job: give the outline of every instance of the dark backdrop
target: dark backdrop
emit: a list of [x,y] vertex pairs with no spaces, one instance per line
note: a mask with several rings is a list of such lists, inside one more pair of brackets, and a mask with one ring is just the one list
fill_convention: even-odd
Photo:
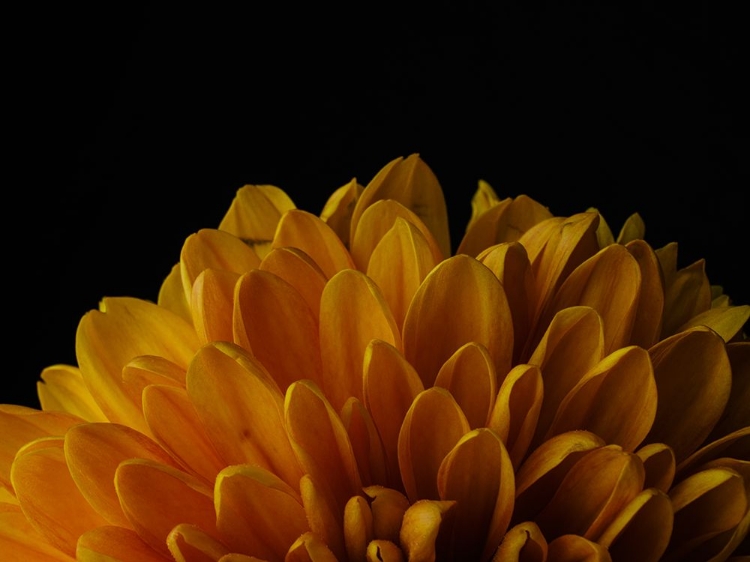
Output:
[[446,0],[430,4],[354,3],[345,9],[280,7],[223,12],[214,9],[174,11],[134,4],[119,12],[44,12],[19,23],[7,89],[14,96],[5,113],[19,128],[9,138],[8,169],[20,164],[21,172],[6,176],[6,344],[10,360],[0,401],[36,405],[35,382],[44,365],[74,361],[74,335],[79,318],[104,296],[128,295],[155,300],[160,282],[177,259],[183,238],[200,228],[217,226],[238,187],[246,183],[272,183],[286,190],[300,207],[318,213],[328,193],[355,177],[364,185],[389,160],[418,151],[445,188],[456,245],[470,212],[470,198],[482,177],[503,197],[527,193],[563,216],[597,206],[615,230],[630,213],[638,211],[647,223],[647,239],[655,246],[678,241],[681,267],[705,256],[708,274],[740,303],[750,303],[745,226],[748,205],[747,130],[741,102],[749,97],[740,80],[747,61],[738,54],[738,16],[713,3],[626,3],[601,6],[596,2],[462,2]]

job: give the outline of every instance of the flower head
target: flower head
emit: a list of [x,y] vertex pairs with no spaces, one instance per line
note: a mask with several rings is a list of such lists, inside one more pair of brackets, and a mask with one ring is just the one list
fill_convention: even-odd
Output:
[[479,183],[465,235],[452,256],[446,207],[439,181],[417,154],[390,162],[364,187],[353,180],[332,193],[319,217],[298,208],[279,187],[243,185],[219,226],[189,235],[155,302],[129,297],[106,298],[82,318],[76,336],[77,366],[55,365],[44,370],[38,388],[42,410],[0,405],[0,548],[12,560],[342,561],[471,560],[485,561],[662,560],[725,560],[737,550],[750,529],[750,343],[743,332],[750,306],[736,306],[706,279],[703,261],[678,269],[676,243],[655,250],[644,239],[644,224],[637,214],[628,219],[616,237],[596,209],[561,218],[528,196],[500,199],[486,182]]

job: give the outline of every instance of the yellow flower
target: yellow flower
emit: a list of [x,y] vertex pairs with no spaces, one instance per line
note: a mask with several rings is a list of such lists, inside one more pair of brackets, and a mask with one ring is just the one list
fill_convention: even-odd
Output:
[[422,561],[725,560],[740,550],[750,526],[750,343],[743,332],[750,306],[736,306],[706,279],[703,261],[678,269],[676,243],[655,250],[645,241],[643,221],[633,214],[616,237],[596,209],[561,218],[527,196],[500,199],[488,184],[480,181],[466,234],[451,257],[447,211],[441,187],[426,163],[414,155],[389,162],[364,188],[354,180],[333,192],[319,216],[298,209],[282,189],[267,185],[241,187],[220,225],[189,236],[155,303],[135,298],[106,298],[81,320],[76,337],[77,366],[55,365],[43,371],[38,388],[42,411],[7,404],[0,407],[0,549],[4,560],[158,561]]

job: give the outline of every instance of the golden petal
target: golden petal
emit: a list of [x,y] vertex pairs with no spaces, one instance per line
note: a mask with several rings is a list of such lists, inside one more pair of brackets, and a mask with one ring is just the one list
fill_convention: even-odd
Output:
[[694,316],[676,330],[680,332],[696,326],[705,326],[710,328],[716,332],[723,338],[725,342],[729,342],[737,336],[750,318],[750,305],[743,305],[739,306],[730,306],[714,307],[707,310]]
[[707,441],[713,441],[742,428],[750,426],[750,410],[747,406],[750,402],[750,341],[729,343],[726,349],[732,372],[732,379],[730,395],[726,406],[719,421],[709,436]]
[[108,423],[88,423],[73,427],[65,434],[64,455],[71,477],[86,500],[97,512],[111,524],[126,527],[131,526],[121,508],[114,484],[114,476],[119,465],[123,461],[134,458],[148,459],[175,467],[178,466],[162,448],[148,437],[126,426]]
[[214,492],[217,528],[224,542],[231,551],[248,553],[272,560],[281,560],[291,545],[300,535],[309,529],[299,493],[272,473],[259,467],[250,465],[236,465],[225,468],[217,477]]
[[218,535],[215,524],[215,516],[212,490],[200,480],[176,469],[160,463],[144,459],[130,459],[122,462],[116,471],[114,481],[123,511],[133,528],[146,543],[159,552],[169,557],[167,538],[172,529],[177,525],[183,523],[195,525],[218,540]]
[[719,439],[709,442],[691,455],[685,460],[678,464],[677,469],[678,478],[680,479],[687,475],[693,474],[697,470],[703,465],[720,458],[727,458],[740,459],[746,461],[750,461],[750,426],[748,426],[737,430]]
[[192,314],[190,310],[190,304],[186,296],[183,284],[181,270],[181,265],[178,261],[171,269],[169,273],[162,283],[158,293],[157,304],[167,309],[188,322],[192,322]]
[[450,256],[451,249],[447,210],[442,189],[435,175],[426,163],[416,154],[411,154],[405,159],[401,157],[395,159],[382,168],[368,184],[357,201],[351,220],[351,240],[355,236],[359,222],[365,210],[379,200],[393,199],[417,214],[431,232],[437,241],[443,256]]
[[196,526],[189,524],[179,524],[172,529],[167,537],[167,546],[173,558],[178,562],[216,562],[229,553],[228,547]]
[[75,556],[77,539],[82,533],[107,523],[87,502],[79,491],[66,466],[62,438],[50,437],[36,440],[26,445],[19,450],[13,463],[10,474],[12,485],[21,508],[28,521],[36,531],[44,536],[48,542],[70,556]]
[[533,365],[517,365],[508,374],[500,388],[488,421],[487,426],[498,434],[506,446],[513,466],[518,467],[525,456],[533,437],[542,403],[544,393],[542,376],[538,367]]
[[68,365],[58,364],[43,369],[41,376],[41,381],[36,384],[41,407],[46,411],[55,411],[66,412],[87,421],[106,421],[106,418],[86,386],[79,368]]
[[366,562],[368,545],[373,537],[373,518],[371,510],[366,499],[360,496],[354,496],[347,502],[344,513],[344,530],[346,550],[349,562]]
[[673,513],[670,498],[665,493],[654,488],[650,488],[642,491],[618,514],[596,542],[607,549],[614,560],[636,560],[640,562],[657,562],[667,548],[673,528]]
[[337,558],[324,542],[319,539],[312,533],[308,532],[299,537],[290,548],[285,558],[284,562],[338,562]]
[[[615,243],[614,235],[609,225],[602,214],[600,212],[600,221],[596,231],[599,247],[602,248]],[[599,209],[590,206],[586,211],[592,211],[599,212]]]
[[711,305],[711,289],[705,270],[705,260],[701,259],[689,266],[677,271],[670,282],[665,283],[665,301],[664,320],[661,337],[665,338],[678,332],[679,328],[685,324],[693,317],[710,309]]
[[434,562],[436,555],[436,548],[435,543],[439,533],[442,520],[447,512],[456,504],[452,501],[419,500],[411,505],[405,513],[400,533],[400,544],[405,551],[409,562]]
[[466,416],[470,428],[485,427],[494,404],[497,391],[497,377],[492,359],[487,349],[483,345],[473,342],[469,342],[458,349],[444,364],[440,369],[435,381],[435,386],[444,388],[449,391],[459,405]]
[[330,278],[338,272],[344,269],[355,268],[354,263],[342,241],[330,227],[318,217],[305,211],[297,210],[291,210],[284,214],[280,221],[273,240],[272,248],[293,247],[303,251],[318,265],[326,277]]
[[644,240],[633,240],[625,246],[636,261],[640,270],[641,278],[640,293],[630,338],[631,344],[649,348],[657,342],[661,333],[664,307],[664,282],[657,255],[653,249]]
[[373,518],[373,533],[374,537],[395,543],[399,543],[399,535],[404,515],[410,504],[409,500],[399,491],[377,485],[364,488],[365,494],[373,500],[370,505]]
[[232,271],[213,269],[205,269],[196,278],[192,287],[191,304],[192,321],[201,344],[219,340],[224,341],[233,341],[232,313],[234,302],[234,290],[240,274]]
[[177,462],[183,469],[203,478],[208,482],[214,482],[216,476],[225,465],[224,461],[214,447],[203,426],[185,388],[160,385],[150,385],[143,392],[143,409],[145,419],[154,438]]
[[[249,556],[244,554],[238,553],[228,553],[221,557],[217,562],[268,562],[268,561],[253,556]],[[192,560],[189,562],[193,562]]]
[[[333,494],[326,482],[318,484],[307,474],[300,479],[300,491],[311,535],[315,538],[315,544],[327,545],[326,550],[330,549],[338,558],[343,560],[346,556],[346,550],[343,526],[344,509],[338,506]],[[289,551],[290,553],[300,546],[298,538],[297,543],[293,544]],[[305,537],[308,533],[300,536]]]
[[667,493],[671,487],[676,473],[676,461],[673,450],[667,445],[662,443],[649,443],[635,452],[643,462],[646,475],[645,479],[644,488],[654,488]]
[[127,425],[143,432],[148,431],[139,408],[129,397],[122,380],[122,369],[135,357],[147,355],[159,356],[185,369],[200,344],[191,325],[175,314],[148,301],[126,297],[104,298],[98,311],[89,311],[80,321],[76,335],[76,354],[83,377],[97,403],[110,421]]
[[466,228],[468,230],[472,223],[476,220],[483,214],[501,201],[490,184],[484,180],[479,179],[477,189],[473,195],[471,201],[472,214]]
[[438,473],[438,485],[441,501],[456,501],[449,530],[450,536],[446,538],[450,552],[461,553],[462,559],[488,560],[497,548],[508,527],[513,509],[515,492],[514,473],[510,458],[499,436],[490,429],[480,428],[467,433],[444,458]]
[[631,242],[644,239],[645,233],[645,224],[642,218],[638,213],[634,213],[627,218],[618,234],[617,243],[625,245]]
[[591,540],[597,540],[605,529],[611,524],[617,515],[642,489],[645,477],[645,473],[642,462],[636,455],[623,451],[617,445],[607,445],[588,453],[572,466],[560,484],[554,496],[535,520],[546,537],[556,537],[567,534],[576,534]]
[[322,376],[316,316],[310,309],[304,299],[294,287],[276,275],[267,271],[255,270],[242,276],[236,285],[234,312],[234,332],[235,342],[249,350],[277,382],[282,392],[294,381],[304,377],[319,381]]
[[77,541],[76,560],[83,562],[127,562],[131,561],[156,562],[164,562],[165,558],[144,542],[132,529],[115,526],[102,526],[83,533]]
[[387,482],[387,466],[384,448],[377,429],[370,413],[360,401],[352,396],[344,405],[340,416],[352,446],[363,485]]
[[673,281],[677,272],[677,264],[678,246],[676,242],[671,242],[663,247],[656,249],[655,252],[659,261],[664,278],[665,287],[668,287]]
[[657,411],[657,394],[653,371],[648,352],[636,345],[617,350],[603,359],[599,364],[586,374],[562,401],[548,432],[548,437],[559,433],[581,429],[593,432],[609,444],[618,444],[626,451],[632,452],[643,440],[651,428]]
[[367,346],[375,338],[396,346],[400,343],[399,330],[382,294],[374,282],[361,272],[354,270],[344,270],[332,277],[327,284],[321,297],[320,320],[320,350],[325,376],[322,381],[322,387],[334,408],[340,409],[350,396],[363,400],[363,361]]
[[558,562],[612,562],[612,559],[606,548],[581,536],[569,534],[558,537],[549,544],[548,553],[548,560]]
[[546,562],[548,547],[547,542],[536,523],[530,521],[517,524],[508,531],[503,538],[499,547],[492,559],[492,562]]
[[509,305],[503,288],[496,276],[486,267],[475,259],[465,255],[457,255],[442,262],[429,273],[416,293],[405,319],[403,333],[404,356],[417,370],[426,388],[432,386],[440,368],[458,348],[469,342],[476,342],[484,345],[492,357],[498,377],[503,377],[510,370],[513,351],[513,325]]
[[433,387],[422,392],[415,398],[404,419],[398,441],[398,457],[402,479],[407,495],[411,502],[421,499],[439,499],[437,477],[440,466],[444,458],[470,429],[468,422],[461,409],[449,392],[439,387]]
[[277,386],[269,381],[269,376],[258,362],[246,355],[236,359],[226,352],[233,350],[207,345],[197,353],[187,372],[187,393],[212,443],[226,464],[256,464],[273,472],[290,485],[296,486],[302,473],[286,432],[283,414],[283,396]]
[[372,252],[366,270],[367,274],[381,290],[393,314],[397,327],[402,327],[409,306],[414,295],[426,276],[438,263],[430,250],[429,244],[417,227],[403,219],[397,218],[391,229],[387,231]]
[[731,368],[722,338],[714,332],[706,328],[697,327],[663,340],[649,350],[652,360],[659,399],[655,421],[647,437],[647,442],[663,442],[673,449],[678,463],[687,457],[704,441],[718,421],[729,398],[731,386]]
[[320,300],[327,278],[317,264],[304,252],[296,248],[286,247],[280,247],[272,250],[261,262],[259,269],[275,274],[295,288],[308,306],[317,322],[319,316]]
[[374,540],[367,545],[366,558],[366,562],[406,562],[404,555],[400,548],[394,542],[383,540]]
[[544,396],[535,434],[534,443],[538,445],[547,431],[563,399],[579,382],[583,375],[599,363],[604,356],[604,344],[601,318],[595,310],[589,307],[572,307],[561,311],[556,314],[529,360],[530,364],[540,366],[544,387]]
[[134,358],[122,368],[122,380],[124,388],[129,394],[133,402],[142,410],[143,406],[143,391],[147,386],[157,384],[185,388],[186,369],[162,357],[150,355],[146,355]]
[[74,558],[60,551],[47,541],[43,535],[39,533],[31,526],[21,510],[19,506],[0,503],[0,551],[10,557],[7,562],[24,562],[28,561],[41,562],[74,562]]
[[350,241],[350,236],[351,216],[364,187],[353,178],[349,183],[337,189],[330,195],[323,208],[320,214],[320,218],[334,230],[346,247],[349,247]]
[[402,487],[398,459],[398,437],[404,419],[415,397],[424,390],[421,380],[414,369],[394,346],[381,340],[372,340],[366,349],[363,364],[363,391],[364,403],[371,415],[381,439],[386,459],[388,475],[387,484],[397,489]]
[[272,185],[245,185],[238,189],[229,209],[219,225],[219,229],[228,232],[241,239],[256,252],[258,256],[262,258],[267,254],[279,221],[284,213],[296,207],[293,201],[282,189]]
[[516,498],[513,523],[534,520],[539,512],[548,504],[573,465],[589,452],[604,446],[604,441],[594,434],[584,431],[572,431],[549,439],[533,450],[516,473]]

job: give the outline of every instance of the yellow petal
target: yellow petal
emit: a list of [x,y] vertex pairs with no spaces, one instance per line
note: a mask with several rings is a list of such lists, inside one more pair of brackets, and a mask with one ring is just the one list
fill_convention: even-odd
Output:
[[282,215],[289,210],[295,208],[295,204],[283,190],[275,186],[269,185],[245,185],[238,189],[229,209],[219,225],[219,229],[228,232],[241,239],[256,252],[259,257],[263,258],[269,250],[278,223]]
[[338,562],[337,558],[324,542],[323,542],[312,533],[308,532],[299,537],[292,546],[286,556],[284,562]]
[[642,218],[638,213],[634,213],[627,218],[622,227],[618,235],[617,242],[619,244],[627,244],[633,241],[642,240],[645,235],[645,224]]
[[524,522],[516,525],[509,530],[505,535],[497,551],[493,557],[491,562],[545,562],[547,559],[547,553],[548,547],[547,542],[536,523],[532,522]]
[[345,403],[340,416],[352,446],[363,485],[387,482],[387,466],[384,448],[376,426],[369,412],[360,401],[353,397]]
[[674,453],[670,447],[662,443],[649,443],[635,452],[643,462],[646,476],[645,479],[644,488],[654,488],[666,493],[671,487],[676,471],[676,461]]
[[534,434],[535,429],[542,404],[544,391],[541,373],[538,367],[531,365],[517,365],[508,374],[501,386],[488,421],[487,426],[498,434],[506,446],[513,466],[518,467],[525,456]]
[[433,387],[422,392],[415,398],[403,422],[398,441],[398,458],[403,483],[408,497],[413,502],[419,499],[439,499],[437,480],[438,471],[445,456],[470,429],[465,416],[449,392],[439,387]]
[[388,469],[388,485],[400,489],[401,483],[397,448],[398,436],[405,416],[415,397],[424,389],[417,373],[396,348],[389,344],[380,340],[373,340],[366,349],[363,364],[363,393],[365,405],[372,417],[382,441]]
[[[601,213],[600,214],[600,220],[597,229],[597,237],[600,249],[604,247],[615,243],[614,236],[610,227]],[[589,207],[586,211],[591,211],[600,212],[596,207]]]
[[364,492],[373,500],[370,505],[373,519],[373,533],[374,537],[395,543],[399,542],[399,535],[404,515],[410,504],[406,496],[395,490],[376,485],[365,487]]
[[86,386],[80,371],[77,367],[66,365],[53,365],[42,370],[41,381],[36,384],[42,409],[46,411],[59,411],[69,413],[87,421],[106,421],[106,418]]
[[705,326],[710,328],[716,332],[723,338],[725,342],[730,342],[739,333],[750,318],[750,305],[744,305],[740,306],[727,306],[711,308],[694,316],[676,330],[679,332],[697,326]]
[[515,488],[513,467],[505,447],[497,434],[485,427],[471,431],[463,436],[442,462],[438,475],[438,485],[441,501],[455,500],[448,541],[449,552],[460,553],[461,559],[488,560],[499,545],[510,521],[514,504]]
[[665,288],[671,285],[677,272],[677,265],[678,245],[674,241],[662,247],[655,250],[658,259],[664,276]]
[[192,322],[192,315],[190,309],[190,303],[186,296],[182,281],[181,266],[178,261],[171,269],[161,286],[158,293],[157,304],[167,309],[188,322]]
[[390,541],[382,540],[374,540],[367,545],[366,558],[367,562],[405,562],[404,554],[396,544]]
[[18,506],[0,503],[0,552],[4,553],[6,562],[25,562],[29,561],[40,562],[74,562],[74,558],[64,553],[48,543],[44,536],[38,533],[29,523],[21,510]]
[[[345,540],[343,530],[343,522],[344,510],[339,507],[329,487],[325,482],[318,484],[307,474],[300,479],[300,491],[310,530],[318,541],[325,545],[340,559],[345,559],[346,553]],[[290,552],[297,547],[293,544],[290,548]]]
[[342,241],[345,246],[349,248],[350,240],[350,233],[351,217],[357,201],[363,191],[364,187],[353,178],[349,183],[337,189],[330,195],[323,208],[320,214],[320,218],[333,229]]
[[192,287],[191,302],[192,322],[202,345],[214,341],[233,341],[232,313],[234,302],[234,289],[240,275],[232,271],[213,269],[206,269],[197,276]]
[[318,265],[328,279],[343,269],[354,268],[354,264],[345,246],[330,226],[314,215],[305,211],[297,210],[291,210],[284,214],[280,221],[274,237],[272,248],[293,247],[303,251]]
[[334,408],[340,409],[350,396],[363,400],[362,380],[364,355],[367,347],[372,339],[379,339],[397,347],[400,340],[398,327],[379,288],[364,274],[355,270],[344,270],[332,277],[327,284],[321,297],[320,320],[320,349],[325,375],[322,381],[322,387]]
[[293,542],[308,529],[305,513],[299,494],[291,487],[276,476],[262,468],[249,465],[234,465],[226,468],[217,476],[214,495],[216,514],[216,525],[225,543],[231,551],[250,553],[259,557],[274,560],[282,559]]
[[651,488],[640,492],[616,517],[597,541],[600,545],[608,549],[614,560],[636,560],[640,562],[657,562],[667,548],[673,528],[673,513],[670,498],[664,492]]
[[184,388],[161,385],[150,385],[144,390],[143,397],[144,416],[153,437],[179,464],[182,468],[203,478],[208,482],[213,482],[217,474],[225,465],[208,436]]
[[471,428],[483,427],[487,424],[489,416],[494,404],[497,391],[497,377],[492,359],[484,346],[473,342],[469,342],[457,350],[445,363],[440,369],[435,381],[435,386],[444,388],[450,392],[465,414]]
[[246,355],[239,355],[240,361],[227,354],[233,348],[219,348],[208,344],[197,353],[187,372],[187,393],[212,443],[226,464],[256,464],[273,472],[290,485],[296,486],[302,473],[288,438],[283,417],[283,396],[259,363]]
[[547,505],[574,464],[589,452],[604,446],[604,441],[594,434],[584,431],[573,431],[553,437],[543,443],[528,456],[516,473],[516,501],[513,519],[514,524],[520,522],[534,520],[539,512]]
[[86,532],[78,539],[76,554],[76,559],[81,562],[127,562],[136,560],[146,562],[164,562],[165,558],[144,542],[132,529],[114,526],[102,526]]
[[578,429],[588,430],[596,434],[610,444],[617,444],[627,451],[633,451],[643,440],[651,428],[657,409],[657,396],[652,365],[647,351],[634,345],[618,350],[606,357],[582,378],[563,400],[549,429],[548,436]]
[[381,290],[393,314],[397,326],[401,329],[409,306],[414,295],[424,279],[438,262],[434,257],[424,236],[413,224],[403,219],[397,218],[391,229],[387,231],[372,252],[366,270],[367,274]]
[[400,542],[402,547],[406,552],[409,562],[434,562],[436,557],[436,542],[442,521],[446,513],[456,504],[452,501],[420,500],[410,506],[406,511],[400,533]]
[[458,348],[469,342],[476,342],[485,346],[492,357],[498,377],[503,377],[510,369],[513,351],[513,327],[510,310],[502,285],[489,269],[473,258],[463,255],[458,255],[441,262],[425,279],[415,295],[404,322],[403,337],[405,357],[417,370],[426,388],[432,386],[440,368]]
[[732,372],[732,379],[730,395],[726,406],[719,421],[707,440],[712,441],[745,427],[750,427],[750,410],[747,406],[750,402],[750,342],[735,342],[727,345],[726,349]]
[[548,553],[548,560],[558,562],[611,562],[612,558],[606,549],[598,544],[578,535],[573,535],[569,534],[558,537],[549,544]]
[[472,223],[480,216],[500,202],[500,200],[496,193],[490,184],[484,180],[478,180],[478,187],[471,200],[471,205],[472,213],[466,228],[468,230]]
[[184,388],[186,375],[185,368],[181,367],[162,357],[149,355],[135,357],[122,368],[122,380],[124,388],[129,394],[133,402],[142,410],[143,406],[143,391],[147,386],[155,384]]
[[122,511],[114,484],[114,476],[118,466],[122,461],[134,458],[148,459],[169,465],[178,466],[160,446],[144,435],[128,427],[116,424],[104,423],[89,423],[73,427],[66,433],[64,449],[66,462],[71,476],[81,493],[95,510],[110,523],[118,526],[129,527],[129,523]]
[[181,471],[156,462],[144,459],[134,459],[121,462],[115,474],[115,485],[123,511],[134,529],[145,542],[160,553],[169,556],[167,538],[172,529],[177,525],[183,523],[195,525],[215,538],[219,538],[216,530],[212,490],[204,485],[201,481]]
[[626,248],[637,262],[641,275],[640,293],[630,338],[631,344],[649,348],[657,342],[661,333],[664,307],[664,283],[657,255],[651,247],[643,240],[633,240],[627,244]]
[[365,210],[377,201],[387,199],[393,199],[417,214],[431,232],[437,241],[443,256],[449,256],[451,252],[450,237],[446,204],[441,186],[433,172],[418,154],[411,154],[405,159],[401,157],[395,159],[382,168],[368,184],[359,198],[353,212],[351,224],[351,240],[355,236],[359,222]]
[[167,538],[167,545],[171,555],[178,562],[216,562],[229,553],[228,549],[225,545],[209,535],[195,525],[187,524],[177,524],[170,532]]
[[677,271],[671,281],[666,283],[664,321],[661,337],[665,338],[674,334],[693,317],[710,309],[711,303],[711,295],[710,284],[705,272],[705,260],[701,259],[689,266]]
[[294,381],[304,377],[319,381],[322,377],[316,318],[299,292],[291,285],[279,277],[266,271],[256,270],[242,276],[237,284],[235,296],[234,321],[235,342],[249,350],[272,376],[283,392]]
[[11,468],[11,481],[21,508],[29,523],[53,545],[70,556],[75,556],[77,538],[84,532],[107,523],[86,501],[77,488],[67,468],[63,451],[63,438],[50,437],[37,440],[20,449]]
[[373,538],[372,513],[366,499],[360,496],[353,496],[346,505],[344,515],[344,530],[347,555],[350,562],[366,562],[368,545]]
[[90,311],[80,321],[76,335],[76,354],[83,377],[97,403],[110,421],[125,424],[141,431],[148,431],[139,408],[128,396],[122,382],[122,368],[135,357],[147,355],[159,356],[185,369],[199,344],[192,326],[173,313],[152,303],[138,299],[122,297],[118,298],[105,298],[100,305],[100,311]]
[[729,398],[731,383],[731,367],[726,353],[724,341],[714,332],[698,327],[678,334],[660,342],[649,350],[652,360],[659,399],[655,421],[647,438],[647,442],[663,442],[673,449],[678,463],[695,450],[709,434],[719,419]]

